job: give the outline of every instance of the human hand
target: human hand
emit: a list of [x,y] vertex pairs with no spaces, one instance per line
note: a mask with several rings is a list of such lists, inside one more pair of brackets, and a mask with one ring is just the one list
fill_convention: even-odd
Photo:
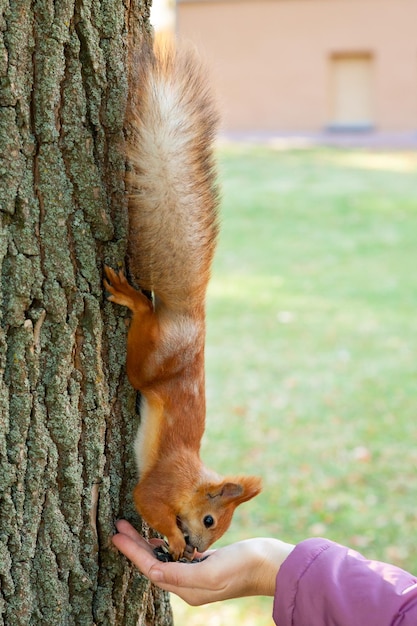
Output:
[[200,562],[192,563],[169,562],[165,563],[158,561],[153,552],[154,547],[164,543],[156,538],[147,543],[126,520],[120,520],[116,525],[118,532],[112,539],[114,545],[135,564],[137,568],[155,584],[166,591],[173,592],[189,604],[195,606],[217,601],[246,596],[259,595],[274,596],[275,580],[280,566],[293,549],[293,545],[272,538],[259,538],[242,541],[219,549],[206,552],[203,556],[210,555],[210,557]]

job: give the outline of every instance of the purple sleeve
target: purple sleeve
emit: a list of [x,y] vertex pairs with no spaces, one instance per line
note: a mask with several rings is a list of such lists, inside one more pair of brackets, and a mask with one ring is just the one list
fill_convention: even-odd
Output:
[[397,567],[379,562],[367,560],[359,553],[325,539],[309,539],[297,545],[281,566],[277,576],[273,615],[276,626],[322,626],[326,624],[335,624],[339,626],[417,626],[417,578]]

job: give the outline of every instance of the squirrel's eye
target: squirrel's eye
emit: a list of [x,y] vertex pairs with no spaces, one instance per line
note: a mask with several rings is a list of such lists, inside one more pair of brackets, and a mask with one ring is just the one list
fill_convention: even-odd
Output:
[[214,523],[214,518],[210,515],[206,515],[208,516],[205,516],[203,521],[204,525],[206,528],[210,528]]

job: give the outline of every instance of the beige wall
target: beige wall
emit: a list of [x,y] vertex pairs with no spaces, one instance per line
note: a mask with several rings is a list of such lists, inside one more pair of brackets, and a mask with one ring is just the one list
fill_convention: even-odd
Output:
[[[202,49],[212,65],[212,73],[224,114],[224,126],[226,130],[316,131],[349,117],[349,110],[359,109],[361,103],[369,109],[370,122],[379,130],[398,131],[417,129],[417,0],[180,0],[177,4],[177,30],[180,36],[195,41]],[[353,62],[348,70],[349,60],[363,58],[368,69]],[[353,100],[349,105],[349,92],[352,88],[364,91],[352,95]],[[335,105],[344,108],[345,114],[335,114]]]

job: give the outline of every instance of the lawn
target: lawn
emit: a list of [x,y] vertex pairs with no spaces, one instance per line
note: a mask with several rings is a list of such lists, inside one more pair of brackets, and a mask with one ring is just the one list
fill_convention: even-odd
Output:
[[[264,490],[260,496],[238,509],[231,528],[218,545],[253,536],[276,536],[293,543],[318,534],[349,545],[371,557],[390,561],[417,573],[417,359],[417,155],[413,153],[326,149],[288,150],[230,144],[219,149],[222,192],[221,234],[208,295],[206,360],[208,411],[202,458],[220,473],[253,473],[263,476]],[[271,600],[259,598],[190,609],[177,599],[174,603],[177,624],[192,626],[271,625]]]

